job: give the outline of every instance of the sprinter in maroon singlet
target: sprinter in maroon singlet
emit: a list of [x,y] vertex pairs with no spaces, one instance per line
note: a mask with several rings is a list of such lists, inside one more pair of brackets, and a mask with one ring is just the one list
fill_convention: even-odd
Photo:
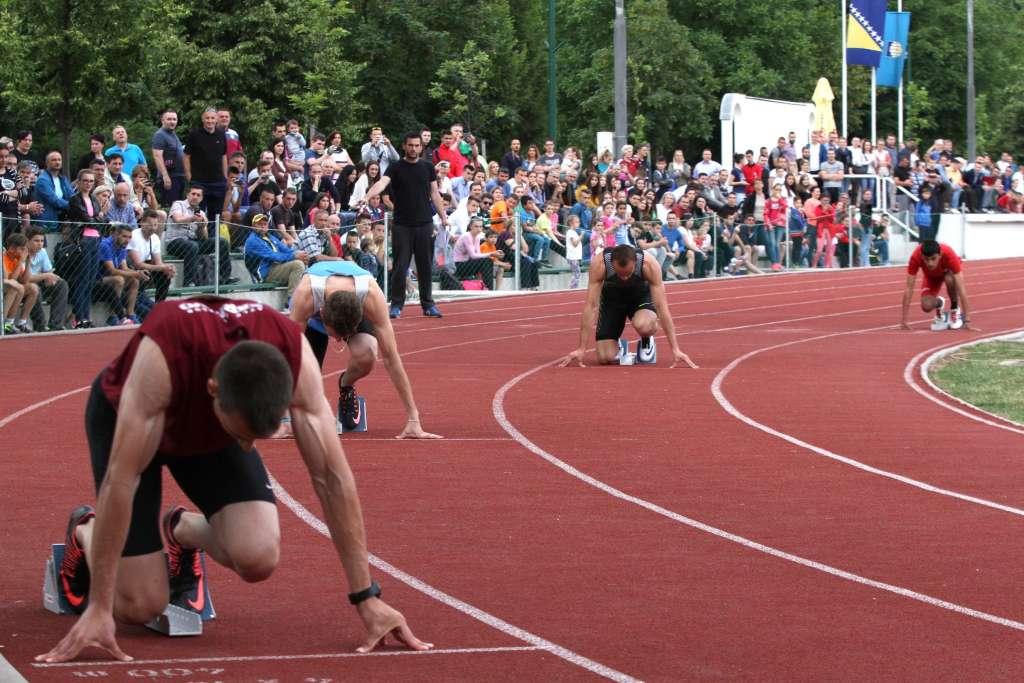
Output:
[[[322,507],[351,590],[349,600],[355,605],[369,635],[358,651],[369,652],[389,634],[415,650],[431,648],[414,636],[401,614],[379,599],[380,587],[370,577],[361,509],[352,475],[337,437],[334,417],[325,397],[318,362],[297,324],[261,303],[208,297],[159,303],[123,351],[95,380],[86,410],[86,424],[98,501],[96,511],[85,505],[74,510],[68,525],[65,558],[60,571],[61,591],[81,615],[67,636],[39,661],[58,662],[75,658],[84,647],[99,646],[120,660],[129,660],[116,643],[114,620],[144,624],[161,613],[170,600],[202,611],[204,578],[197,560],[199,549],[249,582],[265,580],[275,568],[279,557],[279,523],[269,479],[253,443],[274,433],[283,415],[290,411],[295,438]],[[175,507],[162,517],[167,561],[159,521],[162,468],[166,467],[200,513]]]

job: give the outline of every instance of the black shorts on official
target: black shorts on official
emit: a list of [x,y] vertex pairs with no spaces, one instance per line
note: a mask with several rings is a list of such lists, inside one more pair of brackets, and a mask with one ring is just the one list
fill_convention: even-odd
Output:
[[[229,504],[252,501],[275,502],[268,475],[256,450],[245,453],[237,443],[222,450],[195,456],[168,456],[158,453],[141,475],[133,503],[131,522],[122,556],[137,556],[159,551],[164,547],[160,529],[162,497],[162,470],[165,465],[184,493],[208,519]],[[98,377],[92,386],[86,409],[85,421],[95,485],[98,492],[107,469],[116,425],[117,413],[101,389]]]
[[619,340],[625,328],[626,321],[632,318],[637,311],[642,309],[655,310],[649,294],[630,300],[606,300],[602,297],[599,307],[596,329],[596,340]]
[[[327,334],[311,324],[307,324],[305,331],[305,335],[310,344],[318,363],[322,368],[328,346],[330,340]],[[356,329],[355,334],[364,333],[376,337],[376,331],[372,322],[363,316]]]

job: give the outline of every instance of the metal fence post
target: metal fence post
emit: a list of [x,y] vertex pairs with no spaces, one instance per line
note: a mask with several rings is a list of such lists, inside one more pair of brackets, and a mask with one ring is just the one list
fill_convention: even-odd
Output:
[[[220,291],[220,215],[215,215],[214,228],[214,243],[215,247],[214,252],[214,295],[219,295]],[[206,225],[209,226],[208,220]]]
[[522,238],[521,231],[521,224],[519,214],[514,214],[513,219],[514,242],[515,258],[515,291],[519,292],[521,288],[522,270],[522,264],[520,243]]
[[390,304],[389,294],[390,280],[387,266],[389,258],[390,217],[390,213],[384,212],[384,262],[382,266],[384,270],[384,275],[383,279],[384,285],[383,291],[385,300]]

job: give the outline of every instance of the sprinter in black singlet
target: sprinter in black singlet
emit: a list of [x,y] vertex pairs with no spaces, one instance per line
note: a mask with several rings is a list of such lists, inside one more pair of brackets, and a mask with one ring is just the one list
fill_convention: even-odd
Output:
[[678,346],[659,265],[644,258],[644,253],[629,245],[618,245],[592,262],[589,273],[588,295],[582,318],[579,347],[561,361],[561,367],[577,362],[582,368],[586,346],[596,318],[596,337],[597,357],[600,364],[618,364],[620,350],[618,341],[624,331],[627,318],[641,338],[640,355],[648,353],[653,356],[654,338],[659,326],[663,327],[673,354],[672,368],[679,363],[684,363],[693,368],[697,367]]

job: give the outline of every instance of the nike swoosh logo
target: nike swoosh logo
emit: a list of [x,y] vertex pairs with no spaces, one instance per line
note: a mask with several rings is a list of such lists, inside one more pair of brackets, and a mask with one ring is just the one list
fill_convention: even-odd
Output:
[[74,594],[70,586],[66,577],[61,573],[61,580],[63,588],[63,593],[65,598],[71,606],[76,608],[82,605],[86,597],[85,595],[78,596]]
[[193,608],[197,612],[201,613],[205,605],[205,600],[204,585],[205,575],[199,577],[197,588],[197,598],[194,602],[191,598],[186,600],[189,606]]

